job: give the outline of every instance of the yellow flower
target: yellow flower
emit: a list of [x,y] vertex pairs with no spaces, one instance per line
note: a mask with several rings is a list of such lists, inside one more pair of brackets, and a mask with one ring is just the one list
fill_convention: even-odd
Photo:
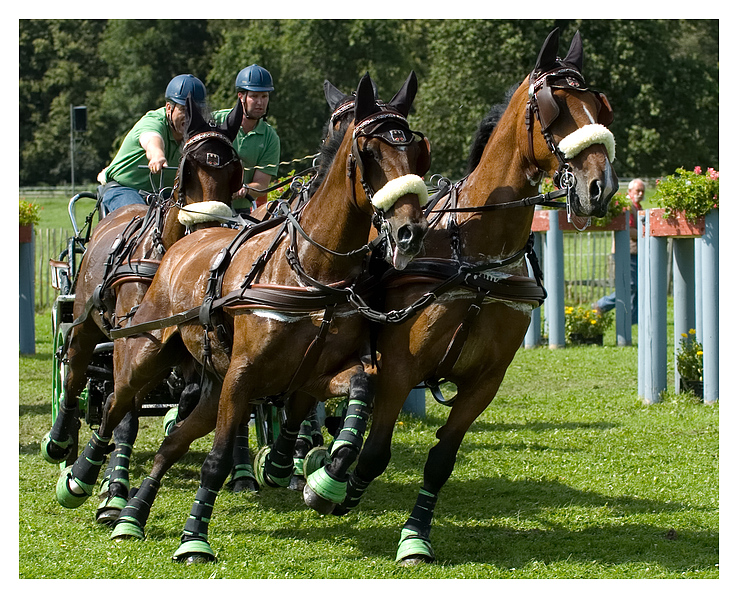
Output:
[[697,351],[696,354],[697,356],[701,356],[703,355],[703,351]]
[[590,322],[591,324],[596,325],[597,323],[597,321],[595,320],[590,320]]
[[681,335],[683,338],[687,338],[688,336],[688,334],[686,333],[681,333]]
[[690,329],[689,332],[689,334],[695,335],[696,334],[696,330],[694,329]]

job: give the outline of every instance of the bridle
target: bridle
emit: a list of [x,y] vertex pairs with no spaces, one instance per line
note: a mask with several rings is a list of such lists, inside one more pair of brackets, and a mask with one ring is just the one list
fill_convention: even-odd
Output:
[[[195,134],[186,141],[182,147],[178,173],[175,179],[172,196],[178,199],[172,204],[181,207],[185,205],[185,194],[180,193],[185,187],[186,162],[188,159],[215,169],[223,169],[235,162],[241,164],[240,159],[234,148],[231,140],[221,132],[213,130]],[[209,140],[216,140],[222,143],[225,148],[224,152],[209,151],[203,147]]]
[[534,169],[528,176],[529,180],[540,180],[543,171],[535,156],[533,131],[535,119],[539,121],[542,135],[548,148],[558,161],[558,166],[553,176],[553,182],[559,189],[566,190],[566,203],[568,219],[571,220],[571,211],[570,192],[576,183],[568,160],[554,139],[550,129],[559,116],[560,110],[554,95],[554,89],[570,89],[583,92],[589,91],[594,94],[600,104],[600,110],[597,116],[597,122],[605,127],[612,123],[613,112],[608,100],[603,93],[588,88],[581,73],[577,69],[564,66],[542,73],[532,72],[529,77],[530,82],[525,113],[525,122],[528,135],[527,158]]

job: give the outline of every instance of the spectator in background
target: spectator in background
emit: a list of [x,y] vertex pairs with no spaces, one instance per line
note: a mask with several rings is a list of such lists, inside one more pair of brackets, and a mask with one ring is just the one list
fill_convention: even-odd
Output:
[[[635,178],[629,183],[627,195],[631,203],[629,211],[630,217],[630,259],[632,324],[638,324],[638,292],[637,217],[638,211],[642,209],[641,202],[644,196],[645,188],[645,184],[641,179]],[[616,299],[614,291],[612,294],[600,298],[592,307],[600,314],[612,310],[616,305]]]

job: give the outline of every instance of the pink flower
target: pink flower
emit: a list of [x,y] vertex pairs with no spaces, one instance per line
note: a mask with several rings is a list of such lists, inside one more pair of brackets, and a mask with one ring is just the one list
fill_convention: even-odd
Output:
[[718,180],[719,178],[719,171],[715,171],[713,168],[709,167],[707,171],[707,175],[710,179],[714,180]]
[[698,175],[702,174],[702,170],[700,166],[696,166],[694,169],[694,173]]

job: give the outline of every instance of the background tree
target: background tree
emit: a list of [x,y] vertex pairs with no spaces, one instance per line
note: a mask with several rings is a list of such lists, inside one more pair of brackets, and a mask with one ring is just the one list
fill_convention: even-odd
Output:
[[[557,25],[561,30],[561,55],[577,29],[582,33],[585,51],[584,74],[590,86],[607,94],[616,113],[612,129],[618,144],[615,168],[620,176],[659,176],[673,172],[676,167],[711,166],[719,169],[718,126],[719,41],[717,20],[363,20],[23,20],[19,21],[20,185],[57,184],[69,181],[69,106],[85,104],[88,109],[88,131],[78,137],[75,180],[92,182],[116,152],[124,135],[145,111],[163,106],[165,85],[176,74],[190,72],[206,82],[212,108],[231,108],[235,102],[234,79],[239,70],[256,62],[269,70],[276,80],[268,114],[282,141],[283,162],[315,153],[329,112],[322,92],[325,78],[348,94],[366,71],[373,75],[382,98],[388,101],[412,69],[417,73],[420,86],[410,124],[430,137],[433,150],[433,171],[456,179],[463,175],[475,128],[492,105],[503,100],[506,90],[527,75],[548,32]],[[280,168],[280,174],[307,166],[306,161]]]

